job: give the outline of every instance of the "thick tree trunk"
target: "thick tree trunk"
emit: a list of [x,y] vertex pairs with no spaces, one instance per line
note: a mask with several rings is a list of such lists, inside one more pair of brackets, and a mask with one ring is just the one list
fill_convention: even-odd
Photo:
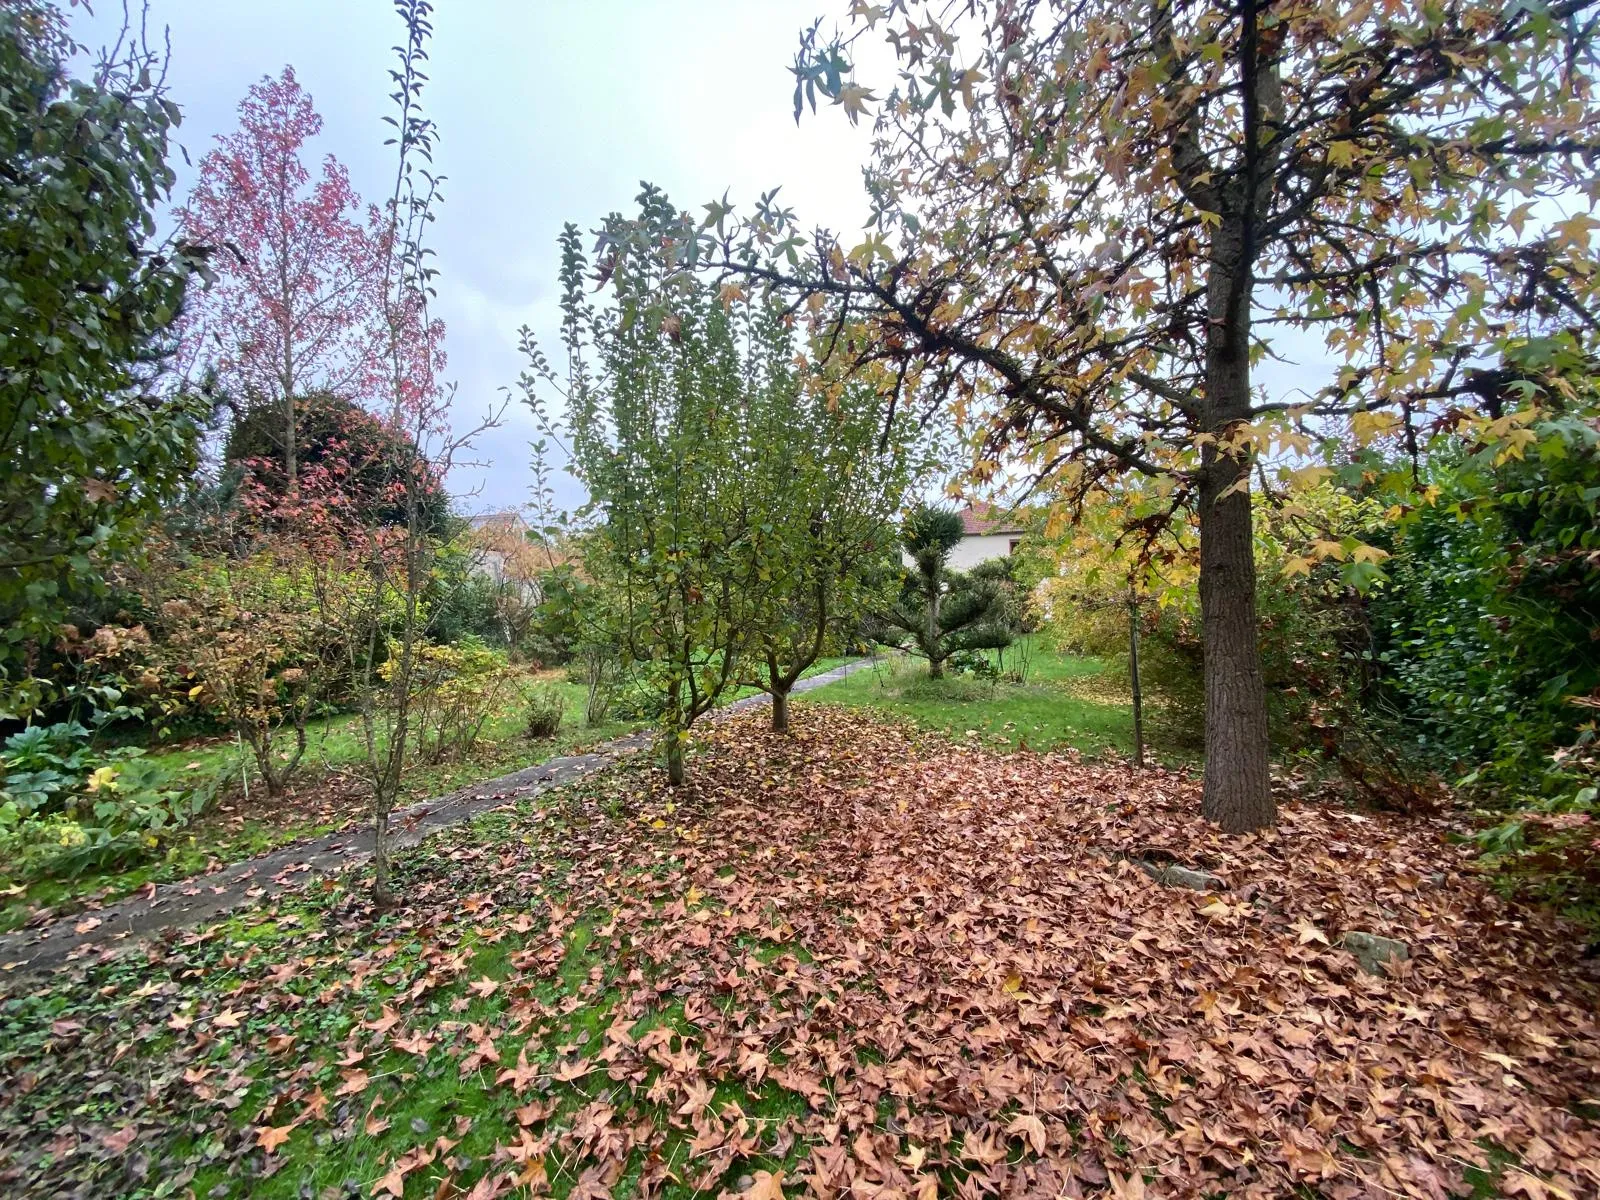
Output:
[[[1205,698],[1205,761],[1202,812],[1232,834],[1269,826],[1276,817],[1270,790],[1266,701],[1258,642],[1248,455],[1222,452],[1213,440],[1204,446],[1199,486],[1200,572]],[[1209,310],[1203,432],[1222,439],[1250,416],[1249,346],[1250,282],[1236,277],[1250,268],[1242,260],[1242,222],[1229,217],[1215,233],[1208,286]]]
[[782,690],[774,688],[772,695],[771,711],[772,721],[772,731],[779,733],[789,733],[789,691],[786,687]]

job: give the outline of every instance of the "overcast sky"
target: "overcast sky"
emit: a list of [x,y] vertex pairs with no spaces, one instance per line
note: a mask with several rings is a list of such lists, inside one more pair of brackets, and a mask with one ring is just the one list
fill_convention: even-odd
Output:
[[[737,202],[777,185],[807,226],[858,227],[866,214],[859,179],[867,129],[853,130],[837,109],[793,122],[790,65],[801,27],[830,6],[817,0],[439,0],[426,109],[440,127],[437,167],[449,178],[433,236],[441,273],[438,312],[448,326],[449,377],[457,382],[463,414],[479,414],[519,375],[516,330],[527,322],[554,358],[557,347],[556,238],[566,220],[589,230],[610,211],[631,209],[641,179],[661,185],[678,206],[695,209],[729,189]],[[391,148],[384,147],[392,49],[402,32],[388,0],[148,0],[151,28],[171,32],[170,92],[185,112],[179,140],[197,163],[217,134],[234,128],[236,106],[251,84],[291,63],[325,121],[317,152],[337,155],[366,200],[382,199],[392,170]],[[450,482],[468,512],[519,506],[528,500],[531,419],[514,407],[478,451],[487,469],[461,472]],[[119,0],[94,0],[95,15],[76,18],[78,39],[99,46],[121,22]],[[180,200],[194,178],[180,160]],[[566,503],[578,493],[566,480]]]

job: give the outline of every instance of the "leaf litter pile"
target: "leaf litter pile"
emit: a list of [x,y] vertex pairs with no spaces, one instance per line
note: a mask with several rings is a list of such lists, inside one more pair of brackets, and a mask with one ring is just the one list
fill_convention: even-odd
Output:
[[[1225,839],[1199,821],[1196,785],[1179,775],[1081,762],[1073,754],[990,756],[833,708],[801,706],[793,738],[771,735],[759,713],[718,725],[677,795],[642,761],[431,839],[399,864],[405,904],[380,918],[364,907],[358,879],[323,882],[272,909],[34,981],[12,980],[0,1008],[0,1195],[369,1197],[705,1195],[788,1196],[1594,1196],[1600,1193],[1600,986],[1570,932],[1485,890],[1441,823],[1288,801],[1273,832]],[[1407,941],[1412,957],[1371,976],[1337,943],[1351,929]],[[1226,885],[1207,892],[1157,886],[1134,859],[1207,868]]]

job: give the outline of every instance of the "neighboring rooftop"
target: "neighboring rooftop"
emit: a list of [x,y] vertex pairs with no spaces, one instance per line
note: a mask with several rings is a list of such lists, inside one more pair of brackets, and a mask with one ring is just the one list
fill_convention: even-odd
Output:
[[527,524],[519,510],[501,510],[480,513],[469,517],[469,524],[476,529],[491,527],[515,528]]
[[1000,508],[990,503],[975,502],[958,511],[965,536],[1001,535],[1026,532],[1023,526],[1013,510]]

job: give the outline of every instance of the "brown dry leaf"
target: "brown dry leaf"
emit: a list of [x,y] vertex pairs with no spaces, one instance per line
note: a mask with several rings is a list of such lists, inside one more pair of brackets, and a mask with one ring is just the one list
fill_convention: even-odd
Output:
[[775,1173],[762,1170],[755,1173],[753,1185],[740,1194],[748,1200],[783,1200],[784,1196],[782,1185],[785,1172],[781,1170]]
[[107,481],[90,477],[83,480],[83,490],[91,502],[97,504],[114,502],[118,498],[119,492],[115,485]]
[[269,1154],[275,1153],[278,1149],[289,1137],[295,1128],[295,1124],[291,1123],[286,1125],[274,1127],[262,1126],[256,1128],[257,1145]]
[[695,1078],[685,1082],[684,1089],[687,1099],[676,1111],[679,1116],[693,1116],[702,1110],[709,1107],[712,1102],[714,1088],[702,1078]]
[[136,1125],[129,1124],[116,1132],[104,1135],[101,1139],[102,1144],[112,1155],[119,1155],[124,1154],[138,1136],[138,1129]]
[[342,1076],[343,1081],[334,1094],[338,1097],[361,1094],[366,1090],[369,1084],[369,1077],[366,1071],[356,1068],[343,1071]]
[[1042,1121],[1036,1114],[1021,1114],[1014,1118],[1006,1128],[1007,1134],[1014,1137],[1021,1137],[1031,1146],[1035,1154],[1043,1154],[1046,1143],[1046,1130]]
[[416,1170],[433,1162],[436,1156],[432,1149],[424,1147],[417,1147],[403,1154],[391,1164],[386,1172],[373,1186],[372,1192],[374,1196],[386,1191],[395,1200],[403,1200],[405,1188],[405,1176]]
[[514,1067],[501,1071],[496,1079],[496,1084],[511,1082],[514,1091],[520,1094],[533,1084],[541,1076],[538,1068],[529,1066],[527,1059],[527,1047],[525,1043],[520,1050]]

